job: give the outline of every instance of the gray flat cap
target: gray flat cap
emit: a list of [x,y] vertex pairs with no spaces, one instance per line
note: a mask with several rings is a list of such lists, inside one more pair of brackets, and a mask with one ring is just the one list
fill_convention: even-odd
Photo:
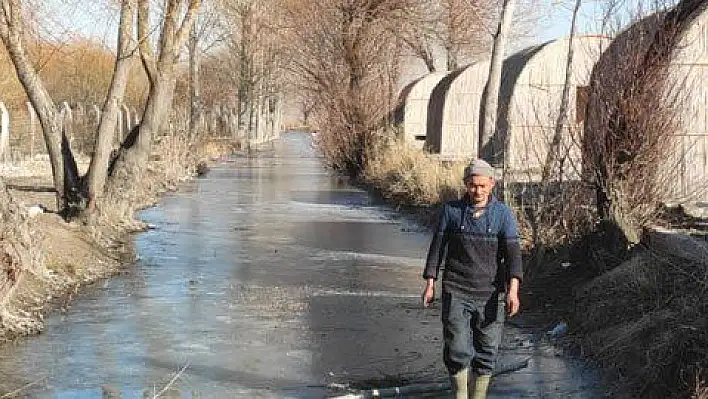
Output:
[[482,176],[490,177],[495,178],[495,173],[494,168],[482,159],[473,159],[470,163],[464,170],[464,175],[463,180],[466,180],[470,177],[475,175]]

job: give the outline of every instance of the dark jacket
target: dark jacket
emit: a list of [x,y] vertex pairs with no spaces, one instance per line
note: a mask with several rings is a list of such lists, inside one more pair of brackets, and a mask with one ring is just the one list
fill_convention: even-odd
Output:
[[505,292],[512,276],[521,280],[523,275],[520,243],[516,219],[510,209],[503,203],[491,196],[484,212],[478,219],[474,218],[474,205],[466,200],[452,201],[445,203],[441,212],[437,230],[430,245],[423,277],[437,279],[442,261],[446,260],[443,278],[443,289],[472,297],[488,297],[495,292]]

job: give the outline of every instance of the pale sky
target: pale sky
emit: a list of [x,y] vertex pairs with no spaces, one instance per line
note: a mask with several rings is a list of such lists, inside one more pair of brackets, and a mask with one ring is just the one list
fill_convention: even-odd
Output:
[[108,5],[109,1],[101,0],[88,1],[74,0],[47,0],[39,3],[34,11],[38,13],[43,25],[43,36],[52,38],[59,42],[78,34],[87,37],[92,37],[111,46],[116,42],[119,11],[117,7]]
[[[572,9],[574,1],[556,1],[544,0],[541,6],[547,9],[547,16],[541,20],[537,28],[537,35],[539,43],[568,36],[570,32]],[[589,1],[585,0],[582,4],[578,17],[577,26],[577,33],[582,34],[599,34],[600,29],[597,20],[602,13],[596,1]]]
[[[618,4],[617,11],[603,33],[602,21],[607,5],[612,1],[606,0],[583,0],[578,16],[577,27],[577,34],[600,34],[615,33],[628,25],[639,15],[647,15],[649,10],[654,9],[656,3],[661,3],[669,5],[676,4],[679,0],[614,0]],[[537,29],[537,37],[541,43],[549,40],[569,36],[572,10],[575,4],[575,0],[542,0],[541,8],[546,9],[548,14],[540,23]]]
[[[116,41],[118,14],[117,6],[109,7],[110,1],[104,0],[83,1],[79,0],[49,0],[40,3],[37,12],[43,15],[47,24],[46,29],[50,32],[49,36],[58,41],[70,37],[71,32],[80,31],[83,35],[95,38],[112,47]],[[522,0],[516,14],[526,14],[534,29],[533,36],[526,38],[522,47],[568,36],[570,29],[571,12],[576,0]],[[582,6],[578,17],[577,30],[579,34],[600,34],[603,9],[611,0],[583,0]],[[613,0],[620,3],[622,14],[619,18],[621,22],[613,21],[613,28],[615,32],[618,25],[625,26],[630,20],[630,15],[635,14],[636,10],[649,9],[649,4],[658,2],[655,0]],[[657,0],[675,4],[677,0]]]

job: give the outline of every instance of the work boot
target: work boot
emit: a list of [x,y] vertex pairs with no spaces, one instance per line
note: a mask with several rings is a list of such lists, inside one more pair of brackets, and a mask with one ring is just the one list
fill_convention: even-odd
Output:
[[451,374],[452,386],[455,393],[455,399],[468,399],[468,380],[469,368],[463,368],[463,369],[452,375]]
[[487,393],[491,378],[491,375],[478,375],[475,379],[474,386],[474,390],[473,394],[472,399],[487,399]]

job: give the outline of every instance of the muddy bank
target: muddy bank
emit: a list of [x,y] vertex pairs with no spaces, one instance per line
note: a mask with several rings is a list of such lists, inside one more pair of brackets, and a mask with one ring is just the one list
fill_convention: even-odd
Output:
[[634,396],[649,397],[683,397],[708,398],[705,388],[708,366],[708,245],[703,232],[699,237],[692,237],[689,231],[653,229],[646,231],[640,244],[634,248],[627,260],[576,288],[573,295],[572,331],[584,354],[617,372],[617,383],[626,387]]
[[84,286],[117,272],[132,260],[131,240],[128,232],[110,232],[116,236],[100,245],[96,242],[87,228],[75,223],[67,223],[55,213],[45,213],[37,216],[27,222],[32,239],[32,250],[39,258],[38,264],[30,269],[21,269],[15,273],[17,277],[11,281],[12,285],[6,284],[2,300],[2,312],[0,316],[0,342],[24,335],[42,332],[44,315],[52,308],[64,309],[68,306],[73,296]]
[[[40,333],[44,327],[43,319],[52,310],[65,311],[72,299],[83,287],[119,272],[134,262],[135,257],[132,234],[144,228],[143,224],[133,218],[128,222],[88,225],[79,220],[67,222],[57,214],[49,161],[42,158],[0,165],[3,184],[3,222],[0,228],[0,247],[2,254],[0,261],[0,343],[22,336]],[[187,146],[173,142],[157,143],[155,154],[169,153],[173,156],[155,156],[148,168],[148,177],[136,183],[142,195],[132,205],[132,212],[151,206],[166,192],[174,190],[183,182],[206,170],[211,162],[238,149],[239,143],[224,140],[207,141],[189,152]],[[79,167],[84,173],[90,159],[79,158]]]

